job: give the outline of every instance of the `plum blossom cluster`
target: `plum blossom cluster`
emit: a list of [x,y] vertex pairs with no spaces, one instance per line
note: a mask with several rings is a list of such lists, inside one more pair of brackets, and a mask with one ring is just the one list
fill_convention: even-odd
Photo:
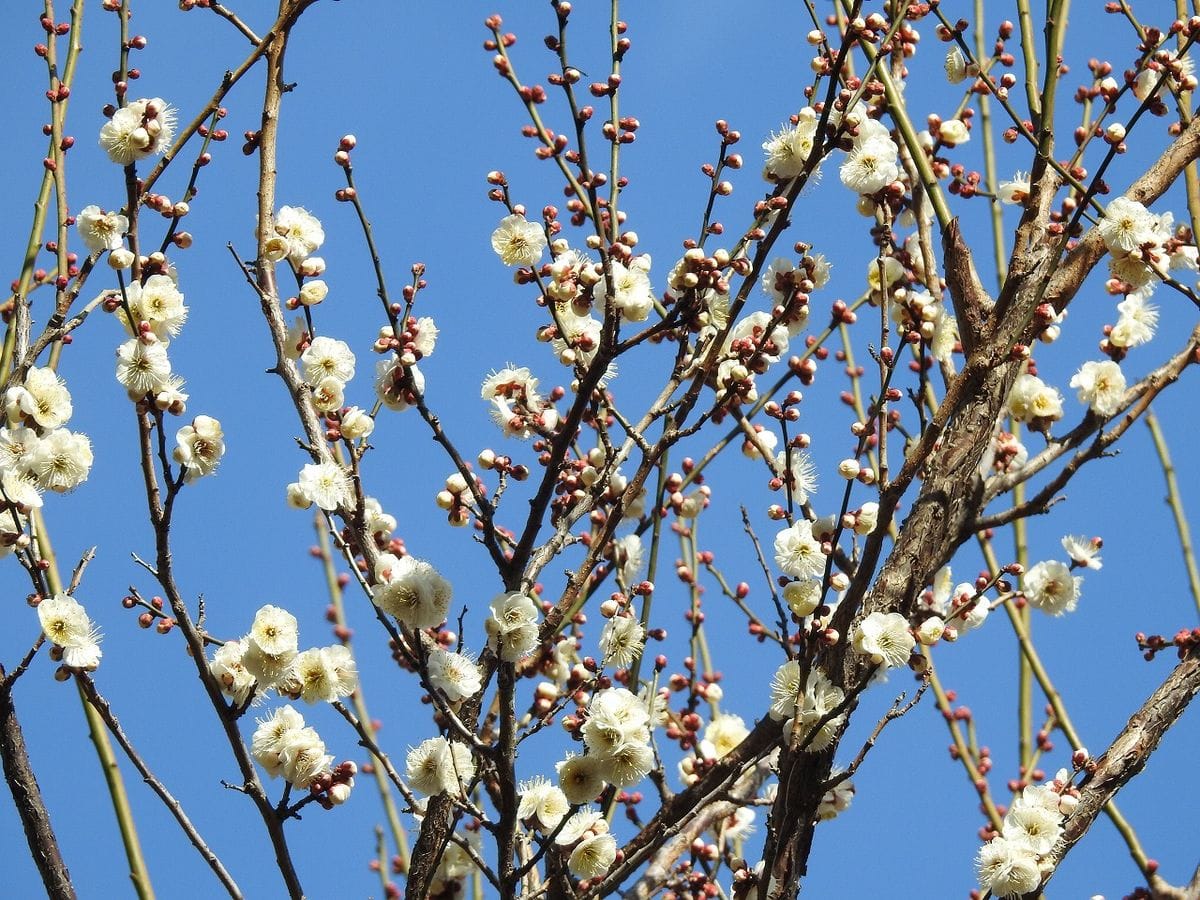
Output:
[[176,114],[174,108],[160,98],[137,99],[115,110],[100,130],[99,143],[112,162],[125,166],[164,152],[169,147],[174,136]]
[[294,787],[324,794],[324,806],[338,805],[347,801],[353,786],[354,763],[345,763],[334,769],[332,755],[327,754],[325,745],[315,729],[306,725],[303,716],[289,704],[276,709],[270,716],[260,720],[252,738],[251,751],[254,758],[272,778],[281,777]]
[[1000,834],[984,844],[978,854],[976,865],[980,887],[998,898],[1018,897],[1035,890],[1040,884],[1043,876],[1041,861],[1051,850],[1062,833],[1062,823],[1078,803],[1078,790],[1072,787],[1070,773],[1063,768],[1050,783],[1026,786],[1004,817]]
[[1083,578],[1071,574],[1072,567],[1060,561],[1040,561],[1028,569],[1023,578],[1024,596],[1030,604],[1049,615],[1060,616],[1075,610],[1079,599]]
[[51,367],[31,367],[20,382],[4,394],[5,420],[0,429],[0,495],[11,514],[6,513],[0,526],[0,555],[6,555],[16,544],[26,545],[25,515],[43,504],[42,492],[47,490],[57,493],[71,491],[87,480],[93,461],[91,445],[87,435],[65,429],[73,413],[71,396],[64,382]]
[[331,702],[350,695],[358,687],[357,667],[349,648],[341,644],[299,651],[297,620],[287,610],[267,604],[257,611],[249,633],[238,640],[227,641],[215,652],[208,670],[237,707],[244,707],[255,697],[262,697],[273,688],[278,694],[309,703]]

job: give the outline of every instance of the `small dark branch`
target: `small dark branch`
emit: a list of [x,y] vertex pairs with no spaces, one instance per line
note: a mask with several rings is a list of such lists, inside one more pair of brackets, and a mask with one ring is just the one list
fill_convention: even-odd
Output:
[[235,13],[226,7],[218,0],[210,0],[209,9],[215,14],[228,21],[255,47],[259,47],[262,41],[245,22],[240,19]]
[[52,900],[74,900],[76,893],[58,845],[41,792],[29,759],[27,749],[13,703],[10,683],[6,678],[4,690],[0,690],[0,754],[5,778],[23,827],[31,855],[38,870],[48,897]]
[[1089,770],[1088,778],[1081,786],[1078,805],[1065,822],[1063,834],[1042,864],[1046,873],[1038,890],[1025,896],[1030,900],[1038,896],[1068,853],[1087,832],[1095,820],[1118,791],[1141,771],[1166,732],[1181,716],[1200,689],[1200,653],[1194,651],[1181,661],[1167,678],[1132,716],[1125,727]]
[[853,761],[846,769],[828,780],[823,786],[824,791],[830,790],[853,776],[864,761],[867,755],[874,747],[878,739],[888,724],[910,712],[921,700],[929,685],[929,678],[928,674],[922,678],[921,685],[912,699],[905,703],[905,694],[903,693],[896,698],[888,712],[881,718]]
[[154,775],[123,731],[107,700],[98,691],[94,682],[87,674],[81,672],[76,674],[76,679],[89,704],[97,711],[104,723],[146,783],[161,799],[195,848],[212,870],[230,896],[239,900],[244,896],[238,886],[215,853],[210,849],[185,813],[180,803]]
[[94,558],[96,554],[96,547],[94,546],[84,552],[72,573],[70,581],[66,591],[67,594],[73,594],[78,588],[80,584],[84,573],[88,565]]
[[789,659],[793,658],[792,649],[788,639],[790,618],[781,601],[762,550],[760,542],[752,527],[746,507],[742,505],[741,513],[744,529],[751,541],[766,582],[779,617],[779,641]]

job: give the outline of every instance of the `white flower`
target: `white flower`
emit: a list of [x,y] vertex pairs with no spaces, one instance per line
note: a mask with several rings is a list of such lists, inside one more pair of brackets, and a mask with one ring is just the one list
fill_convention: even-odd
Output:
[[412,404],[414,397],[423,395],[425,387],[425,378],[416,365],[404,367],[396,357],[380,359],[376,365],[376,380],[374,385],[377,396],[385,406],[396,411],[404,411]]
[[270,777],[278,777],[282,771],[282,762],[279,752],[285,740],[293,733],[301,731],[305,728],[303,716],[289,704],[274,710],[268,718],[256,720],[258,725],[252,738],[251,752],[256,761],[264,768]]
[[1068,535],[1062,538],[1061,543],[1065,551],[1075,566],[1098,570],[1102,568],[1102,562],[1099,552],[1102,546],[1100,538],[1088,538],[1084,536]]
[[949,84],[959,84],[968,76],[970,68],[966,59],[959,47],[952,45],[945,58],[944,67]]
[[191,424],[180,428],[176,434],[176,447],[173,453],[174,459],[186,468],[184,478],[189,483],[215,472],[225,452],[225,447],[223,431],[219,420],[209,416],[201,415],[194,418]]
[[784,124],[778,132],[772,133],[767,141],[762,144],[765,157],[765,173],[779,180],[784,180],[794,178],[803,172],[805,164],[813,149],[818,117],[813,109],[805,108],[799,113],[797,125]]
[[793,613],[802,618],[806,617],[812,614],[820,604],[822,584],[819,579],[813,578],[789,582],[783,589],[783,598]]
[[1108,340],[1112,345],[1123,348],[1132,348],[1148,342],[1153,338],[1159,317],[1158,309],[1141,296],[1130,295],[1116,307],[1121,314],[1117,324],[1109,331]]
[[556,764],[556,768],[560,786],[568,800],[574,804],[586,803],[592,801],[604,790],[606,782],[602,774],[601,765],[596,757],[589,755],[569,755],[566,759]]
[[344,403],[344,383],[333,377],[325,377],[312,387],[312,399],[314,408],[325,415],[341,408]]
[[642,654],[645,634],[644,629],[636,617],[630,616],[613,616],[604,626],[599,642],[605,664],[620,667],[627,667]]
[[[612,303],[626,321],[637,322],[646,320],[654,304],[653,290],[648,275],[651,264],[651,255],[643,254],[633,258],[627,266],[614,260],[610,262],[613,278]],[[592,288],[593,302],[602,309],[607,300],[607,278],[602,276]]]
[[719,714],[714,716],[706,728],[700,746],[701,753],[708,759],[721,759],[737,747],[749,734],[749,730],[740,716],[729,714]]
[[286,610],[269,604],[258,609],[249,634],[245,637],[246,647],[242,657],[242,663],[254,678],[266,689],[287,676],[290,667],[297,654],[298,642],[298,630],[295,617]]
[[519,592],[510,592],[496,596],[490,604],[491,615],[485,622],[489,648],[498,653],[503,660],[513,662],[534,649],[538,640],[538,610],[534,600],[526,594]]
[[875,194],[899,177],[896,146],[890,139],[881,137],[871,139],[856,147],[849,153],[840,170],[840,177],[844,185],[858,194]]
[[323,510],[333,511],[342,506],[352,507],[354,499],[354,490],[350,476],[342,466],[335,462],[305,464],[300,473],[298,482],[302,495]]
[[309,384],[314,386],[324,379],[331,377],[345,385],[354,377],[356,359],[346,342],[325,336],[317,336],[309,345],[300,356],[304,379]]
[[453,743],[440,736],[423,741],[418,747],[410,749],[407,759],[407,777],[413,789],[432,796],[444,792],[461,795],[465,786],[469,784],[475,773],[475,764],[469,748],[460,743]]
[[521,215],[512,214],[503,218],[491,236],[491,245],[506,266],[532,266],[538,262],[547,246],[547,241],[543,228],[537,224],[529,222]]
[[907,621],[903,615],[894,612],[886,614],[878,611],[870,614],[858,624],[853,634],[852,645],[857,652],[870,656],[874,663],[888,667],[898,667],[906,664],[915,645],[915,640],[910,632]]
[[277,213],[274,222],[275,233],[284,240],[284,253],[294,266],[298,266],[321,246],[326,236],[319,220],[305,209],[297,207],[282,206]]
[[1061,833],[1061,816],[1056,808],[1050,809],[1039,803],[1023,803],[1019,797],[1004,818],[1001,834],[1007,841],[1024,841],[1035,854],[1042,855],[1050,852]]
[[139,336],[138,326],[144,322],[150,325],[151,330],[155,337],[164,344],[179,334],[188,314],[183,295],[172,278],[161,273],[149,277],[144,284],[133,282],[125,288],[125,296],[133,321],[129,320],[123,307],[118,307],[117,315],[129,335]]
[[945,144],[951,146],[963,144],[970,140],[970,131],[962,120],[955,118],[941,122],[939,130],[939,138]]
[[518,788],[519,798],[518,819],[522,821],[534,821],[543,832],[550,832],[558,825],[569,810],[570,804],[563,791],[543,776],[538,775],[530,781],[522,782]]
[[24,462],[28,472],[36,476],[39,487],[59,493],[70,491],[87,479],[93,460],[90,442],[86,435],[61,429],[57,429],[45,435],[34,447]]
[[1100,237],[1109,251],[1115,255],[1124,255],[1139,249],[1142,244],[1155,242],[1154,228],[1155,222],[1154,218],[1142,204],[1126,197],[1117,197],[1106,207],[1104,217],[1098,225]]
[[482,675],[476,663],[469,657],[462,653],[447,651],[435,644],[430,644],[426,668],[431,686],[442,692],[451,703],[456,703],[478,693],[482,686]]
[[629,740],[619,745],[610,753],[601,759],[601,772],[605,779],[616,787],[625,788],[631,787],[647,775],[655,766],[654,752],[648,742],[648,731],[643,742],[639,733],[637,740]]
[[1036,376],[1023,372],[1015,381],[1007,401],[1009,413],[1019,421],[1028,421],[1036,419],[1057,420],[1063,416],[1062,397],[1056,388],[1048,385]]
[[149,394],[156,394],[167,386],[172,369],[165,346],[157,340],[149,343],[140,338],[132,338],[117,347],[117,379],[126,389],[131,399],[139,400]]
[[617,566],[622,581],[627,585],[634,584],[644,562],[645,549],[640,537],[635,533],[616,539],[613,543],[613,559]]
[[319,279],[304,282],[299,291],[298,298],[301,305],[308,307],[316,306],[323,302],[327,297],[329,290],[327,283]]
[[617,848],[614,837],[606,832],[585,838],[572,852],[568,861],[569,870],[584,879],[596,878],[606,873],[615,861]]
[[585,807],[574,814],[568,819],[555,840],[555,844],[563,847],[572,845],[588,832],[603,833],[608,830],[608,823],[600,813],[590,808]]
[[506,436],[527,439],[533,434],[532,425],[536,422],[544,427],[551,427],[558,422],[552,408],[547,408],[537,390],[538,380],[528,368],[508,366],[489,375],[481,384],[481,398],[490,402],[493,420]]
[[159,98],[133,100],[126,106],[115,111],[111,119],[102,126],[99,138],[100,145],[113,162],[123,166],[165,151],[170,144],[174,134],[175,110]]
[[792,449],[779,452],[775,458],[776,470],[780,472],[785,482],[785,486],[789,486],[794,501],[802,505],[808,502],[810,496],[816,492],[818,486],[816,466],[808,452],[797,449]]
[[931,646],[937,643],[941,638],[945,632],[946,624],[940,617],[935,615],[928,618],[923,621],[917,630],[917,638],[922,645]]
[[830,716],[833,711],[843,704],[845,697],[843,690],[835,686],[820,669],[814,668],[809,673],[803,694],[797,698],[795,706],[795,717],[786,721],[784,727],[785,737],[794,734],[806,752],[819,752],[828,748],[845,721],[846,713]]
[[1000,182],[997,189],[997,197],[1002,203],[1014,205],[1023,203],[1028,197],[1031,190],[1031,186],[1028,173],[1021,171],[1017,171],[1010,180]]
[[1119,411],[1126,390],[1126,380],[1119,364],[1111,360],[1085,362],[1069,383],[1070,387],[1078,389],[1078,400],[1087,404],[1098,415],[1106,417],[1111,416]]
[[0,471],[19,470],[23,472],[27,469],[27,460],[40,439],[34,430],[22,425],[0,426]]
[[31,420],[43,429],[61,428],[70,419],[73,409],[70,395],[64,383],[54,370],[48,367],[32,367],[27,372],[22,384],[10,390],[5,396],[7,416],[12,423]]
[[[846,779],[827,791],[822,797],[817,810],[818,820],[826,821],[834,818],[849,807],[853,799],[855,788],[851,780]],[[831,777],[837,774],[841,771],[836,769],[830,772]]]
[[310,727],[287,730],[279,741],[276,750],[280,763],[280,773],[286,781],[298,788],[306,788],[320,775],[329,770],[332,756],[325,754],[325,745],[315,730]]
[[355,440],[368,438],[373,432],[375,424],[374,419],[366,412],[359,407],[353,405],[341,415],[340,426],[341,435],[348,440]]
[[792,526],[779,532],[774,540],[775,560],[781,571],[796,578],[806,579],[821,575],[825,571],[826,559],[820,542],[814,536],[811,522],[805,519],[798,519]]
[[292,670],[286,680],[290,682],[301,699],[309,703],[330,702],[349,695],[358,687],[357,668],[349,648],[339,644],[321,648],[312,648],[297,655],[292,664]]
[[129,223],[128,218],[116,212],[105,212],[95,205],[88,205],[76,215],[76,225],[80,235],[89,251],[94,252],[117,249],[123,246],[123,235],[128,231]]
[[979,883],[982,891],[990,891],[996,898],[1014,898],[1034,890],[1040,884],[1041,875],[1036,854],[1024,841],[1013,841],[998,836],[983,846],[978,855],[976,865]]
[[[6,501],[21,512],[43,507],[41,489],[36,481],[32,480],[32,475],[27,476],[23,469],[5,469],[0,477],[0,482]],[[13,527],[13,522],[0,520],[0,526],[5,534],[10,533]],[[0,557],[11,551],[10,546],[0,543]],[[22,526],[17,525],[18,530]]]
[[239,706],[244,705],[255,685],[255,677],[244,667],[243,660],[248,641],[244,638],[236,641],[226,641],[214,654],[209,664],[209,672],[219,683],[223,693],[232,698],[233,702]]
[[96,668],[102,655],[99,645],[100,635],[81,604],[72,597],[64,593],[59,593],[41,600],[37,607],[39,619],[45,638],[63,650],[63,663],[69,667],[90,670]]
[[379,608],[412,628],[425,628],[436,627],[446,620],[452,598],[452,586],[430,563],[409,556],[399,557],[389,553],[379,554],[375,568],[376,581],[373,598]]
[[1058,561],[1042,561],[1029,568],[1023,579],[1025,596],[1032,605],[1051,615],[1060,616],[1075,609],[1079,599],[1083,576],[1072,576],[1067,565]]
[[787,661],[780,666],[773,677],[770,690],[770,698],[771,702],[769,714],[772,720],[781,721],[791,717],[795,714],[796,705],[800,695],[800,663],[795,659]]
[[311,339],[305,318],[301,315],[296,317],[288,328],[287,335],[283,350],[285,356],[289,359],[298,360],[302,354],[303,350]]

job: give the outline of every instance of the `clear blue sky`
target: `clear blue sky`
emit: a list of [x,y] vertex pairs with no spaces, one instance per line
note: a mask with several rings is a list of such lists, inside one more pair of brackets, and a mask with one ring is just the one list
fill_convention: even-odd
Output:
[[[541,82],[553,63],[539,40],[555,23],[546,4],[410,3],[320,2],[304,16],[291,44],[280,153],[279,202],[311,209],[325,224],[330,299],[317,310],[319,329],[353,344],[360,362],[347,402],[371,403],[369,346],[379,322],[370,268],[349,207],[333,201],[342,176],[330,160],[341,134],[357,134],[356,174],[396,291],[414,260],[426,263],[430,287],[419,309],[443,328],[436,355],[423,364],[430,401],[468,457],[486,445],[520,455],[527,447],[502,443],[477,395],[480,379],[507,362],[531,366],[550,386],[565,374],[532,333],[540,322],[529,291],[516,288],[487,243],[502,209],[486,199],[488,170],[505,170],[518,200],[534,210],[563,200],[552,165],[534,161],[519,105],[481,47],[484,15],[499,10],[520,38],[514,52],[524,79]],[[189,378],[189,414],[216,415],[224,424],[229,449],[219,474],[184,491],[174,543],[182,590],[206,598],[211,631],[236,637],[265,602],[285,605],[301,620],[301,647],[329,643],[321,570],[309,557],[311,517],[284,507],[283,491],[305,460],[292,439],[300,431],[277,378],[257,303],[224,248],[229,241],[246,257],[253,249],[255,162],[239,153],[241,132],[257,127],[262,75],[256,70],[228,98],[230,141],[216,148],[187,224],[197,244],[177,259],[191,318],[171,350],[175,369]],[[283,896],[260,823],[246,799],[218,785],[238,775],[178,639],[141,631],[119,602],[129,584],[155,592],[128,554],[151,555],[130,405],[112,374],[118,324],[97,313],[64,355],[62,369],[76,400],[73,427],[91,435],[97,459],[89,482],[68,497],[47,497],[45,514],[64,567],[92,544],[99,548],[79,595],[106,635],[97,680],[136,743],[252,898]],[[656,291],[703,213],[705,181],[698,167],[715,158],[717,117],[741,130],[747,166],[717,214],[733,228],[744,222],[761,189],[759,143],[801,105],[809,78],[803,6],[672,1],[627,7],[634,47],[623,70],[622,111],[643,123],[621,166],[632,181],[622,203],[653,262]],[[1046,664],[1091,749],[1099,751],[1168,671],[1171,659],[1142,664],[1131,635],[1196,624],[1157,467],[1144,426],[1136,425],[1117,459],[1096,463],[1070,485],[1069,501],[1030,525],[1031,559],[1061,558],[1058,537],[1071,532],[1103,535],[1105,569],[1087,576],[1078,613],[1035,625]],[[849,813],[819,829],[806,892],[813,897],[876,897],[883,877],[896,897],[964,896],[971,887],[980,815],[962,771],[945,753],[949,737],[930,699],[890,729],[855,781],[859,792]],[[54,682],[44,655],[20,684],[16,702],[67,862],[83,898],[128,896],[120,844],[74,689]],[[466,531],[450,530],[432,501],[450,468],[415,416],[382,413],[367,477],[414,553],[442,567],[471,611],[467,646],[480,648],[479,613],[499,586],[485,554]],[[149,36],[132,96],[163,96],[187,119],[249,48],[228,24],[201,10],[185,15],[165,0],[136,3],[135,31]],[[44,151],[44,66],[30,49],[42,36],[33,5],[3,12],[11,128],[0,154],[6,176],[1,234],[9,278],[17,275]],[[1118,800],[1170,882],[1185,882],[1194,866],[1200,816],[1186,786],[1200,733],[1194,711],[1166,739],[1146,772]],[[313,898],[379,896],[379,882],[367,869],[381,812],[371,784],[362,777],[350,805],[328,813],[315,809],[287,827],[305,886]],[[1014,775],[1016,646],[1002,615],[938,655],[944,679],[976,713],[980,740],[993,748],[995,791]],[[122,203],[123,176],[95,146],[117,47],[116,18],[88,0],[82,69],[71,100],[71,208]],[[833,259],[834,277],[813,308],[859,294],[871,245],[851,198],[829,166],[824,181],[805,197],[790,234]],[[771,535],[762,470],[733,454],[711,469],[715,503],[700,520],[705,542],[731,577],[764,592],[741,530],[738,505],[747,504],[762,535]],[[434,733],[407,678],[397,675],[360,597],[350,611],[368,698],[394,757]],[[162,807],[128,767],[124,769],[159,897],[215,897],[218,887]],[[725,660],[726,708],[752,721],[764,712],[770,673],[781,660],[750,640],[710,590],[710,620]],[[1054,879],[1053,897],[1122,896],[1140,879],[1113,829],[1102,819]],[[826,487],[814,501],[820,513],[832,512],[835,462],[850,452],[849,418],[835,396],[847,383],[831,358],[805,400],[804,419]],[[1116,306],[1098,279],[1079,294],[1059,344],[1038,355],[1041,372],[1067,395],[1068,418],[1081,412],[1065,382],[1097,343]],[[1133,42],[1091,0],[1075,4],[1063,101],[1087,78],[1086,57],[1111,53],[1118,71],[1133,59]],[[1160,408],[1189,509],[1200,510],[1193,435],[1194,387],[1169,389]],[[11,665],[39,633],[23,573],[10,560],[0,565],[10,607],[0,634],[0,660]],[[955,101],[940,75],[942,49],[927,24],[909,93],[916,111],[949,114]],[[8,799],[0,801],[7,897],[36,896],[41,888]],[[1161,292],[1161,336],[1127,363],[1130,376],[1145,372],[1170,352],[1196,318],[1184,299]],[[575,63],[594,78],[604,74],[603,4],[576,3]],[[899,674],[869,696],[843,749],[847,758],[907,678]],[[348,730],[327,710],[305,708],[336,757],[362,759]],[[987,248],[987,202],[952,200],[969,237]],[[551,730],[544,750],[522,750],[521,775],[547,770],[565,743]],[[631,395],[664,364],[645,353],[613,386]],[[661,579],[665,627],[682,632],[682,599]],[[1166,140],[1162,120],[1151,120],[1134,143],[1160,149]],[[1029,153],[1003,147],[1000,174],[1029,168]],[[1134,150],[1110,181],[1123,188],[1146,157]],[[263,30],[267,3],[242,2],[239,11]],[[187,174],[179,162],[159,188],[176,197]],[[979,560],[966,553],[955,564],[960,581],[974,576]],[[1044,762],[1049,773],[1070,758],[1064,739]],[[1186,212],[1179,194],[1154,208]],[[946,3],[947,16],[969,15],[969,4]],[[550,127],[564,123],[560,107],[549,104]],[[110,284],[93,279],[85,299]]]

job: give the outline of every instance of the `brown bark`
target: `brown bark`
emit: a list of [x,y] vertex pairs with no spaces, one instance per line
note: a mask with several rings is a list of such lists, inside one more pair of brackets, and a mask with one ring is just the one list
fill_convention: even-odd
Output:
[[23,827],[32,857],[38,869],[48,897],[52,900],[74,900],[76,894],[66,865],[62,857],[37,780],[30,763],[22,730],[17,717],[10,690],[5,686],[0,692],[0,752],[5,778]]

